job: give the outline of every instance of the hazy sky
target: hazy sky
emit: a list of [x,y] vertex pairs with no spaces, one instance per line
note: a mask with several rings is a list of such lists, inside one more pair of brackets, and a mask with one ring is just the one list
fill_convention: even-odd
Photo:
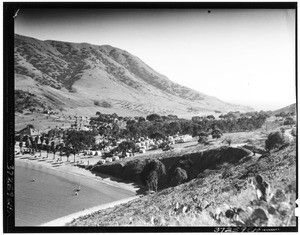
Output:
[[151,67],[175,82],[206,94],[218,97],[224,101],[251,106],[258,110],[270,110],[279,108],[296,102],[295,93],[295,10],[217,10],[211,9],[211,14],[206,10],[86,10],[27,10],[21,9],[15,21],[15,32],[19,34],[37,38],[43,40],[49,39],[72,42],[86,42],[98,45],[108,44],[125,50],[138,57]]

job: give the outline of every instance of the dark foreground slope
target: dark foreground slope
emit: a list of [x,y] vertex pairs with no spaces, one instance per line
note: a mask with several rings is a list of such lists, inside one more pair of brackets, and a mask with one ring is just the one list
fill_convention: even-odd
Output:
[[[296,192],[296,146],[294,142],[293,144],[285,149],[262,156],[246,156],[237,161],[219,165],[212,170],[208,169],[202,172],[198,177],[176,187],[172,187],[165,189],[154,195],[149,195],[128,203],[94,213],[75,220],[68,225],[71,226],[173,226],[251,226],[296,226],[296,218],[294,215]],[[258,175],[262,176],[265,182],[270,185],[270,194],[267,202],[257,199],[256,192],[249,180]],[[225,213],[230,207],[236,207],[242,209],[239,216],[231,220],[224,216],[218,221],[212,217],[217,211]]]

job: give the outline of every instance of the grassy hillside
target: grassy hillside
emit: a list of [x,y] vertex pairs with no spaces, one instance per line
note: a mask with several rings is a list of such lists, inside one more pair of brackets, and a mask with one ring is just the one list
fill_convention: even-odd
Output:
[[49,40],[44,41],[15,34],[15,79],[16,89],[21,89],[27,91],[29,87],[32,93],[38,96],[43,100],[58,109],[63,108],[68,112],[77,112],[81,115],[103,110],[97,110],[97,103],[107,102],[110,106],[102,107],[108,113],[126,113],[130,115],[146,115],[151,113],[185,115],[193,115],[202,113],[226,112],[230,110],[250,111],[250,107],[228,104],[218,99],[175,83],[165,76],[158,73],[137,57],[123,50],[106,45],[100,46],[83,43],[72,43]]
[[15,90],[14,98],[15,102],[15,111],[18,112],[23,113],[23,111],[28,110],[32,111],[32,112],[37,110],[42,111],[45,109],[50,108],[50,106],[48,105],[39,98],[36,95],[29,92],[24,91],[20,90]]
[[274,116],[281,113],[281,112],[290,113],[296,113],[296,103],[295,103],[293,104],[292,104],[288,106],[282,108],[274,111],[272,111],[272,115]]

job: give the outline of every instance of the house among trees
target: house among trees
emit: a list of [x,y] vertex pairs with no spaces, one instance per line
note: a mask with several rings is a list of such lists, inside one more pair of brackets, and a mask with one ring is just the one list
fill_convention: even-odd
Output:
[[18,137],[23,136],[27,136],[25,135],[34,137],[41,134],[40,133],[40,132],[36,130],[33,129],[35,128],[31,125],[27,125],[27,126],[19,131],[17,131],[15,132],[16,140],[20,140],[19,139]]

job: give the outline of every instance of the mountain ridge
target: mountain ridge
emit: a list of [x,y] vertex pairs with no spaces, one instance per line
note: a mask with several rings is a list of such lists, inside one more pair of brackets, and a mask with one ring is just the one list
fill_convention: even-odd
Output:
[[215,97],[210,96],[173,82],[167,77],[156,71],[136,56],[125,50],[106,45],[94,45],[87,43],[73,43],[51,40],[44,41],[30,37],[15,34],[15,71],[16,89],[28,89],[46,100],[50,100],[44,95],[51,92],[53,96],[60,97],[61,104],[53,106],[67,110],[84,108],[85,112],[93,113],[100,107],[96,104],[104,100],[112,106],[104,108],[107,112],[119,110],[146,115],[155,112],[159,114],[194,115],[205,112],[252,111],[250,107],[226,103]]

